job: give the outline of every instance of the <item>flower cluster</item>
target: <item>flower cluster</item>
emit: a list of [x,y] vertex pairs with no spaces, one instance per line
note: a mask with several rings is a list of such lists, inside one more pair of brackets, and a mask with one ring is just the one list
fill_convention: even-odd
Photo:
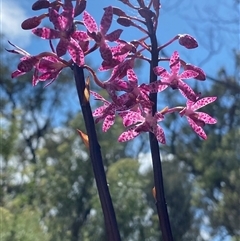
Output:
[[[193,130],[204,139],[208,138],[203,129],[204,124],[215,124],[216,120],[204,112],[197,112],[198,109],[216,100],[216,97],[202,97],[191,88],[184,80],[193,79],[203,81],[206,77],[203,70],[182,60],[176,50],[169,59],[158,58],[156,64],[152,58],[147,57],[147,53],[151,55],[154,51],[159,52],[177,39],[180,45],[188,49],[196,48],[198,44],[195,38],[187,34],[179,34],[165,44],[156,48],[147,43],[151,34],[148,28],[150,19],[152,24],[152,31],[156,31],[159,12],[161,6],[159,0],[154,0],[147,6],[140,6],[138,11],[142,19],[130,16],[120,9],[112,6],[105,8],[99,27],[91,14],[86,11],[86,0],[71,0],[57,1],[39,0],[33,4],[33,10],[46,9],[46,13],[25,20],[22,24],[22,29],[31,29],[33,34],[49,41],[50,51],[33,56],[20,48],[10,43],[15,49],[7,51],[23,55],[17,69],[11,77],[17,77],[34,69],[32,82],[34,86],[40,81],[44,81],[48,85],[57,79],[60,72],[65,68],[75,65],[87,69],[91,74],[96,84],[108,93],[109,99],[106,99],[96,92],[90,92],[96,100],[101,101],[103,105],[99,107],[93,112],[96,122],[103,121],[102,131],[106,132],[114,123],[116,116],[122,118],[123,124],[126,129],[119,137],[120,142],[129,141],[143,132],[152,132],[160,143],[166,143],[164,132],[159,123],[163,121],[165,115],[177,112],[181,117],[185,116]],[[186,105],[155,111],[155,104],[151,97],[163,91],[168,88],[177,89],[186,100]],[[121,39],[122,29],[117,29],[109,33],[114,14],[117,18],[117,22],[126,27],[133,27],[142,32],[144,36],[139,40],[128,41]],[[108,80],[102,81],[98,79],[96,71],[84,63],[87,56],[98,49],[102,60],[98,71],[111,70],[111,75]],[[140,84],[139,78],[134,71],[136,58],[151,64],[150,75],[155,77],[148,82]],[[44,18],[48,18],[52,24],[52,28],[39,26]],[[158,65],[162,61],[169,61],[169,71]],[[135,9],[128,0],[121,2]],[[52,42],[59,39],[55,47]]]

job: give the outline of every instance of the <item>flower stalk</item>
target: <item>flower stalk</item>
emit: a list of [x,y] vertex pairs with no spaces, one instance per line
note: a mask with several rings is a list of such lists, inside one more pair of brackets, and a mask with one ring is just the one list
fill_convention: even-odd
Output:
[[75,64],[73,68],[75,81],[79,100],[81,107],[84,120],[89,141],[89,149],[90,157],[98,191],[104,217],[105,225],[107,233],[108,240],[117,241],[121,240],[112,201],[108,187],[106,176],[103,164],[102,156],[99,143],[98,142],[94,121],[89,101],[85,101],[84,92],[86,87],[83,68],[78,66]]
[[[169,217],[167,208],[167,204],[165,198],[163,179],[163,175],[161,161],[159,145],[158,141],[156,137],[153,133],[149,132],[149,137],[151,153],[153,168],[154,179],[155,191],[156,189],[155,203],[157,210],[159,221],[161,231],[162,235],[164,241],[173,241],[173,239]],[[158,67],[159,50],[158,50],[156,33],[154,30],[152,22],[150,18],[147,23],[148,30],[152,48],[151,51],[151,61],[149,73],[150,73],[149,79],[150,83],[157,82],[157,77],[153,70],[157,65]],[[152,107],[152,114],[155,115],[157,108],[157,93],[150,93],[150,100],[154,103]]]

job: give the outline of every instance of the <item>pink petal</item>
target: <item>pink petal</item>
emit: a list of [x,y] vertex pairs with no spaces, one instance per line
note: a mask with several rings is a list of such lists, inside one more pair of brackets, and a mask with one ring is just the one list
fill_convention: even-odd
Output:
[[59,57],[60,57],[66,54],[69,43],[69,40],[64,38],[61,38],[58,44],[57,43],[56,52],[58,56]]
[[[45,72],[55,68],[57,68],[58,64],[60,65],[62,64],[58,62],[58,59],[52,56],[48,56],[43,58],[42,58],[39,63],[38,66],[38,70],[41,72]],[[61,66],[64,67],[64,65]]]
[[119,113],[119,116],[121,116],[123,120],[123,125],[126,127],[137,123],[140,122],[144,121],[144,119],[141,114],[133,111],[129,111],[131,112],[121,113]]
[[100,23],[100,32],[104,35],[106,34],[110,27],[112,22],[113,15],[113,11],[112,6],[108,6],[110,7],[105,8],[105,11]]
[[94,117],[98,117],[102,116],[104,112],[107,107],[106,105],[102,106],[101,106],[94,110],[92,114]]
[[153,132],[159,142],[163,144],[167,144],[166,143],[164,132],[162,128],[158,125],[156,125],[155,127],[154,125]]
[[134,84],[135,87],[137,84],[137,80],[138,82],[137,76],[134,71],[133,69],[128,69],[127,72],[127,77],[128,81],[129,81],[133,84]]
[[104,119],[102,127],[103,132],[107,132],[108,129],[114,124],[115,116],[116,115],[109,115]]
[[36,28],[32,30],[33,33],[39,37],[40,37],[44,39],[53,39],[60,38],[61,36],[60,32],[56,30],[43,27],[44,28]]
[[104,60],[98,70],[101,71],[105,71],[109,69],[111,69],[118,65],[120,63],[118,59],[114,59],[114,58],[109,62],[110,61],[106,61]]
[[192,70],[186,70],[180,74],[179,78],[183,79],[187,79],[194,78],[198,76],[198,73]]
[[134,138],[140,134],[139,132],[135,131],[135,127],[133,127],[126,131],[121,134],[118,139],[119,142],[123,142],[128,141]]
[[37,64],[39,60],[35,57],[24,57],[20,60],[22,61],[18,64],[18,70],[20,70],[22,72],[27,72],[31,71],[31,70],[34,66],[35,65]]
[[77,42],[73,39],[71,38],[69,43],[68,46],[68,51],[71,56],[72,59],[74,63],[75,63],[79,66],[85,65],[84,64],[84,54],[81,48]]
[[58,30],[61,30],[62,31],[66,29],[66,26],[68,22],[67,18],[64,18],[66,17],[60,15],[55,9],[51,8],[49,8],[49,20],[53,23],[54,27]]
[[178,74],[180,69],[180,66],[179,55],[177,51],[175,51],[172,55],[169,62],[169,65],[171,69],[171,72],[174,73]]
[[192,110],[194,111],[207,105],[210,103],[214,102],[217,98],[218,97],[206,97],[204,98],[203,98],[199,100],[192,106]]
[[96,100],[100,100],[105,101],[105,100],[101,95],[96,92],[92,91],[89,92],[94,96]]
[[89,37],[87,33],[83,31],[75,31],[71,36],[72,38],[78,41],[85,41],[89,40]]
[[199,136],[205,140],[207,139],[207,136],[202,127],[197,125],[191,118],[187,117],[187,119],[189,123],[192,128]]
[[119,96],[118,96],[117,100],[117,104],[120,106],[126,105],[126,102],[127,104],[130,100],[129,95],[129,93],[125,93],[123,94]]
[[97,24],[93,17],[86,11],[84,11],[83,16],[83,21],[85,26],[90,33],[94,32],[98,32],[98,29]]
[[100,47],[100,51],[99,49],[102,58],[104,59],[102,60],[111,61],[112,59],[112,53],[110,47],[106,44],[102,44]]
[[115,85],[115,90],[118,91],[127,91],[131,89],[131,87],[129,83],[124,80],[117,80],[113,82],[117,83]]
[[127,73],[126,73],[129,68],[131,68],[131,66],[129,62],[130,61],[126,61],[121,63],[115,67],[114,68],[109,79],[109,81],[114,80],[116,78],[120,78],[120,79],[126,76]]
[[188,99],[194,102],[196,101],[197,96],[190,86],[189,86],[185,83],[183,81],[179,81],[178,84],[179,89],[182,95]]
[[197,112],[198,114],[198,119],[202,120],[203,121],[207,124],[216,124],[217,122],[217,120],[206,113],[202,112]]
[[51,80],[43,87],[46,87],[50,85],[53,81],[55,81],[58,76],[60,72],[61,71],[54,71],[56,72],[51,72],[45,73],[40,76],[39,75],[38,81],[44,81]]
[[168,72],[162,67],[158,66],[153,68],[154,73],[158,76],[161,76],[163,78],[168,78],[170,76]]
[[64,17],[64,21],[66,18],[66,21],[64,23],[65,27],[64,30],[66,30],[72,27],[74,16],[74,10],[73,6],[72,1],[65,1],[64,5],[63,6],[64,11],[60,15]]
[[206,75],[202,69],[198,67],[188,63],[185,65],[183,65],[184,70],[193,70],[199,74],[197,75],[199,76],[195,77],[195,79],[203,81],[206,80]]
[[111,42],[117,41],[118,40],[120,36],[123,31],[124,30],[119,29],[117,30],[116,30],[105,36],[105,39]]
[[23,75],[27,73],[25,72],[23,72],[19,70],[14,71],[11,75],[12,78],[15,78]]
[[153,82],[145,86],[144,85],[144,89],[147,89],[149,92],[154,93],[160,92],[167,88],[169,86],[167,85],[161,84],[163,83],[159,80],[154,82]]

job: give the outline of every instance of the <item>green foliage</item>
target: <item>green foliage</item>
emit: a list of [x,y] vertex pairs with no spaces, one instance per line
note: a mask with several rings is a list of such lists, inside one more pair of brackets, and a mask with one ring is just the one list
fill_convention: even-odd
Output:
[[44,227],[43,227],[39,224],[40,218],[40,212],[36,210],[34,210],[30,207],[25,206],[24,208],[20,208],[14,209],[14,212],[9,209],[5,208],[0,208],[1,220],[1,229],[0,231],[1,241],[10,241],[14,240],[23,241],[38,241],[42,240],[46,241],[50,240],[48,234],[44,231]]

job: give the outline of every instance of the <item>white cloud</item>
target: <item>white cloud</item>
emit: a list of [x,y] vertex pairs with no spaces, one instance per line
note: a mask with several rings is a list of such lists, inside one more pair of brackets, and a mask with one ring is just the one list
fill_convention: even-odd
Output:
[[20,47],[25,47],[29,45],[32,34],[31,31],[21,29],[21,22],[29,17],[24,9],[20,6],[18,1],[9,0],[7,1],[1,1],[0,4],[0,23],[1,33],[5,35],[6,39],[12,42]]

